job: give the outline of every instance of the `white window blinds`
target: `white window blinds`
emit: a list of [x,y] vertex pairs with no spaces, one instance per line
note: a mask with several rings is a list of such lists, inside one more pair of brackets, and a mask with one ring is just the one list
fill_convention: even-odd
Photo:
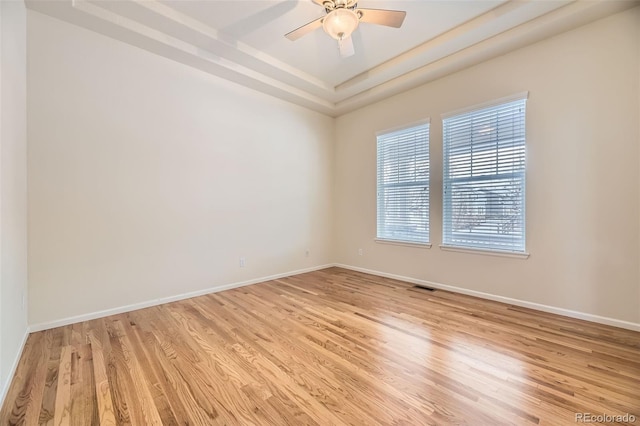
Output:
[[425,123],[413,127],[378,135],[377,140],[377,238],[382,239],[418,243],[429,243],[429,124]]
[[520,252],[525,252],[525,98],[498,105],[448,117],[443,119],[443,148],[444,152],[443,177],[443,245],[451,246]]

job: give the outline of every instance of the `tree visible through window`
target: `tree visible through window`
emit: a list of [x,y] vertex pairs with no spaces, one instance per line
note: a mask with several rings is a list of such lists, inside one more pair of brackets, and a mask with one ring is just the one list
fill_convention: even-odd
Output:
[[523,252],[525,248],[525,115],[526,99],[519,99],[498,105],[444,118],[443,123],[444,174],[443,179],[443,245]]
[[404,129],[378,135],[377,140],[377,238],[382,239],[418,243],[429,243],[429,124],[426,123]]

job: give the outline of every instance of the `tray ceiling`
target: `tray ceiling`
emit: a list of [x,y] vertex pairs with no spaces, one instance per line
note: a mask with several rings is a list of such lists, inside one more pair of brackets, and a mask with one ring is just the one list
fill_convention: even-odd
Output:
[[309,0],[214,0],[200,1],[178,0],[124,0],[120,1],[70,0],[26,0],[29,8],[98,32],[218,76],[332,116],[339,115],[491,58],[636,5],[638,1],[592,0],[561,0],[535,1],[473,0],[443,1],[361,0],[357,6],[365,8],[403,10],[407,12],[404,25],[399,29],[362,23],[353,35],[356,54],[348,58],[341,58],[335,41],[320,29],[294,42],[283,37],[290,31],[325,14],[323,8]]

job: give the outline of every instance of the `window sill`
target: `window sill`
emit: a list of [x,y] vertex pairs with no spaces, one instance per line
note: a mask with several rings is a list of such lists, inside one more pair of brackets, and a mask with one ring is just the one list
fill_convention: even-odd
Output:
[[526,259],[529,257],[529,253],[525,252],[520,253],[518,252],[510,252],[497,250],[481,249],[472,248],[455,246],[443,245],[439,245],[440,249],[446,251],[458,252],[493,256],[515,258],[522,259]]
[[395,245],[405,246],[410,247],[426,249],[430,249],[433,245],[430,243],[418,243],[402,241],[386,239],[382,239],[376,238],[373,240],[377,243]]

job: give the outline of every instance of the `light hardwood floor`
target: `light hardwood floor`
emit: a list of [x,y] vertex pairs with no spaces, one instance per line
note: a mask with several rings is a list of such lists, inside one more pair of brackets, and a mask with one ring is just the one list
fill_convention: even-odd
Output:
[[442,291],[431,292],[413,288],[410,284],[336,268],[332,268],[32,334],[28,339],[19,367],[0,415],[0,424],[110,425],[114,424],[267,425],[395,424],[412,425],[575,424],[575,413],[612,414],[630,413],[640,419],[640,333],[633,332]]

